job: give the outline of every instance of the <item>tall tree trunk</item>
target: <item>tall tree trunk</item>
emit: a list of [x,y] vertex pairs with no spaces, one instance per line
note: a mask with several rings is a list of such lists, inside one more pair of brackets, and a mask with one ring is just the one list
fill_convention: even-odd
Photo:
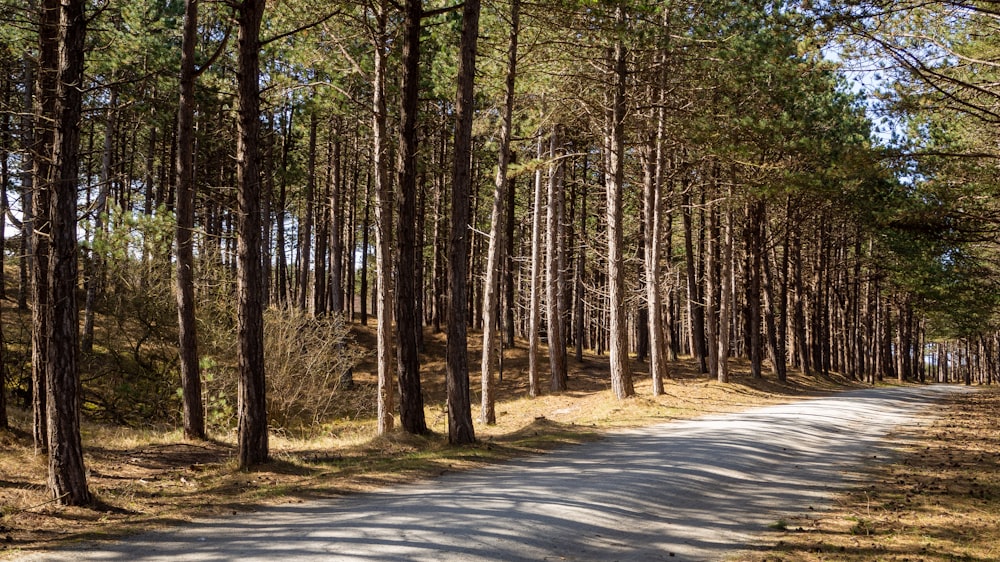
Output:
[[[470,225],[469,200],[472,188],[472,128],[474,113],[474,89],[477,42],[479,30],[480,0],[464,0],[456,105],[455,151],[453,174],[452,217],[449,256],[449,284],[450,288],[447,347],[447,378],[449,442],[453,444],[467,444],[475,441],[471,412],[468,364],[467,317],[470,311],[466,304]],[[491,316],[484,318],[485,323],[492,324],[495,318]]]
[[574,330],[576,335],[575,344],[575,358],[577,362],[583,362],[583,351],[586,333],[585,324],[585,301],[586,297],[584,283],[584,278],[586,274],[586,244],[582,241],[586,240],[587,229],[588,171],[588,160],[586,154],[583,160],[582,169],[579,220],[579,230],[576,237],[578,249],[574,285],[575,326]]
[[708,236],[705,257],[705,283],[706,351],[710,377],[716,378],[721,382],[729,382],[726,378],[720,375],[718,359],[720,355],[719,336],[721,329],[728,329],[728,325],[720,327],[723,323],[719,314],[719,304],[722,285],[720,264],[721,256],[721,246],[719,210],[713,205],[708,212],[708,224],[706,229]]
[[[660,290],[662,225],[663,212],[660,179],[661,138],[659,132],[650,138],[644,176],[645,261],[646,297],[649,312],[647,320],[648,325],[650,360],[649,364],[653,396],[659,396],[663,391],[663,380],[666,368],[661,294]],[[661,111],[659,120],[658,131],[662,129],[663,116]]]
[[[18,293],[17,306],[19,311],[27,311],[29,298],[33,291],[33,284],[29,279],[29,270],[33,261],[31,244],[33,243],[34,210],[33,195],[36,187],[34,173],[38,156],[35,135],[35,122],[34,118],[36,97],[35,98],[36,76],[34,69],[35,62],[27,52],[22,58],[23,77],[22,117],[20,123],[20,131],[22,156],[20,173],[21,177],[21,191],[23,215],[20,226]],[[34,325],[32,331],[32,346],[34,343]],[[29,6],[34,9],[34,2],[29,2]],[[36,370],[33,364],[32,371]],[[38,63],[42,62],[40,57]]]
[[[355,321],[356,309],[356,265],[355,257],[357,250],[357,209],[359,178],[361,171],[360,155],[361,151],[361,139],[355,130],[352,144],[353,148],[351,189],[348,199],[346,184],[340,191],[339,201],[341,221],[347,220],[341,229],[344,233],[344,238],[340,245],[340,260],[343,265],[341,276],[343,288],[341,294],[341,301],[346,314],[346,318],[351,322]],[[343,155],[338,157],[341,168],[346,159]]]
[[[6,249],[6,219],[9,212],[9,204],[7,193],[10,181],[9,158],[9,147],[13,146],[11,139],[11,121],[9,113],[2,116],[2,135],[0,141],[3,145],[0,149],[0,249]],[[3,329],[2,318],[0,318],[0,429],[9,429],[9,422],[7,410],[6,393],[7,388]],[[0,250],[0,299],[5,299],[7,295],[4,289],[6,281],[4,252]],[[11,92],[13,78],[8,78],[4,83],[3,102],[8,107],[13,107]]]
[[[615,43],[611,60],[613,67],[613,86],[608,117],[606,137],[608,169],[606,175],[608,247],[608,274],[610,317],[610,364],[612,389],[620,400],[634,394],[632,375],[628,360],[628,335],[625,308],[625,265],[623,251],[623,230],[624,134],[626,80],[627,74],[625,49],[623,41],[620,37]],[[624,26],[623,8],[618,7],[616,17],[619,26]]]
[[[445,308],[442,299],[444,292],[443,283],[444,274],[443,257],[443,232],[445,228],[445,221],[443,215],[444,179],[439,176],[435,182],[434,207],[433,213],[434,217],[432,259],[432,316],[431,320],[433,333],[440,333],[442,316]],[[445,164],[445,142],[443,137],[436,152],[438,159],[437,165],[443,168]]]
[[362,223],[362,240],[360,278],[360,320],[363,326],[367,326],[368,318],[368,308],[367,303],[369,290],[368,281],[368,274],[370,235],[371,226],[370,220],[372,171],[370,167],[366,177],[365,199]]
[[798,364],[805,374],[812,374],[812,369],[806,332],[805,308],[806,304],[805,286],[803,281],[802,260],[802,247],[800,226],[797,222],[797,213],[793,213],[792,201],[790,197],[786,201],[786,211],[788,227],[792,231],[788,241],[791,248],[792,280],[790,284],[794,290],[793,309],[792,322],[793,320],[794,347],[797,354]]
[[335,314],[344,313],[344,294],[343,271],[344,252],[343,233],[343,194],[342,179],[343,159],[341,154],[342,146],[338,139],[334,144],[333,167],[333,177],[331,188],[330,205],[331,209],[330,220],[331,269],[330,274],[330,309]]
[[301,229],[299,235],[299,268],[297,296],[298,300],[297,305],[300,310],[307,311],[309,284],[312,268],[312,232],[313,224],[316,165],[318,116],[313,111],[310,116],[307,167],[305,193],[305,207],[301,222]]
[[386,61],[388,39],[386,31],[388,0],[382,0],[377,4],[375,16],[377,26],[373,39],[375,50],[373,84],[373,127],[372,172],[374,176],[376,200],[375,211],[376,277],[376,347],[378,390],[377,403],[377,431],[380,436],[393,430],[394,393],[391,378],[392,348],[392,318],[393,314],[391,282],[393,205],[392,187],[389,180],[388,169],[389,164],[388,151],[387,110],[385,96]]
[[505,84],[505,98],[498,151],[498,167],[495,179],[487,260],[485,267],[486,276],[483,303],[483,337],[481,367],[481,421],[487,424],[496,424],[493,368],[497,352],[502,353],[502,348],[498,349],[497,319],[500,300],[500,275],[503,269],[501,236],[505,229],[504,218],[505,203],[509,197],[507,171],[510,159],[510,142],[515,88],[520,0],[511,0],[511,26],[508,45],[508,63]]
[[56,114],[56,88],[59,63],[60,0],[42,0],[39,16],[39,48],[33,112],[32,181],[30,219],[25,221],[26,229],[30,236],[30,258],[32,305],[32,381],[33,435],[36,452],[48,452],[47,378],[48,306],[49,290],[48,283],[50,231],[49,204],[51,187],[52,149],[54,145],[54,121]]
[[550,390],[555,391],[565,390],[568,384],[566,354],[566,343],[561,306],[565,293],[560,256],[563,252],[562,242],[560,234],[562,220],[560,194],[563,189],[563,153],[561,145],[561,128],[557,125],[553,129],[550,139],[550,158],[547,205],[546,230],[546,283],[547,331],[550,365]]
[[238,427],[238,456],[240,469],[245,469],[268,461],[268,425],[266,406],[263,343],[263,321],[261,275],[261,226],[259,152],[259,54],[260,48],[259,33],[265,5],[265,0],[244,0],[239,6],[237,18],[239,27],[237,61],[238,114],[237,173],[238,295],[238,352],[237,356],[239,380]]
[[397,355],[400,398],[401,425],[408,433],[423,434],[427,432],[421,387],[419,358],[414,323],[421,321],[415,317],[416,298],[413,274],[415,253],[415,228],[417,157],[417,134],[416,121],[419,101],[418,92],[419,83],[420,33],[422,14],[422,0],[406,0],[404,9],[400,121],[398,172],[397,268],[396,307]]
[[276,229],[275,242],[277,254],[276,290],[278,303],[283,307],[289,305],[290,299],[288,280],[288,264],[285,227],[287,207],[287,171],[289,156],[291,151],[294,108],[289,106],[287,119],[284,119],[284,127],[281,144],[282,149],[280,170],[279,187],[276,216]]
[[[117,118],[117,87],[110,87],[109,104],[105,120],[104,143],[102,154],[98,193],[94,208],[94,222],[93,235],[95,240],[103,234],[106,226],[104,221],[107,208],[107,202],[112,181],[111,175],[112,157]],[[93,347],[95,309],[100,278],[103,274],[103,260],[96,251],[91,250],[90,260],[85,264],[85,298],[83,332],[81,339],[81,348],[84,353],[92,353]]]
[[[541,310],[542,240],[542,172],[539,166],[535,171],[534,184],[534,197],[532,227],[532,248],[530,285],[528,343],[529,368],[528,377],[528,392],[531,397],[537,396],[539,392],[539,354],[541,319]],[[539,129],[537,136],[536,159],[541,160],[543,154],[542,133]]]
[[[330,229],[333,211],[331,201],[331,192],[333,188],[333,172],[334,160],[333,139],[328,137],[326,144],[326,161],[323,186],[317,196],[319,203],[315,212],[316,220],[315,228],[316,236],[314,255],[314,273],[312,306],[314,315],[318,317],[326,315],[330,310],[330,299],[328,295],[329,282],[328,267],[329,261],[329,247],[332,243]],[[329,137],[334,136],[330,131]]]
[[196,77],[195,54],[198,26],[198,0],[186,0],[183,32],[181,69],[177,129],[176,192],[176,293],[178,317],[179,359],[183,409],[184,436],[193,439],[205,439],[204,410],[202,396],[197,338],[193,243],[195,183],[194,178],[194,90]]
[[[724,223],[720,235],[721,287],[719,303],[719,323],[717,356],[718,372],[718,380],[722,382],[729,382],[729,367],[728,360],[730,352],[730,321],[734,299],[733,289],[734,285],[733,272],[734,252],[732,210],[724,209],[722,213]],[[732,198],[730,193],[727,198]]]
[[58,71],[56,80],[55,127],[52,146],[50,208],[50,253],[48,267],[47,349],[46,376],[49,459],[49,488],[52,495],[59,503],[66,505],[87,505],[92,499],[87,484],[80,433],[78,350],[79,323],[76,294],[78,267],[77,219],[79,157],[86,20],[83,0],[62,0],[58,38]]
[[[504,248],[504,308],[506,348],[515,348],[515,312],[516,304],[515,281],[515,238],[516,190],[514,178],[508,178],[508,195],[506,199],[505,241]],[[512,163],[516,155],[512,153],[510,157]],[[513,3],[521,0],[512,0]]]
[[770,253],[766,247],[762,249],[763,295],[764,320],[773,373],[779,381],[784,382],[786,378],[785,353],[784,349],[779,342],[780,338],[778,332],[779,327],[776,318],[776,310],[779,304],[776,300],[773,281],[774,275],[771,269]]
[[762,372],[763,348],[761,334],[761,280],[762,252],[766,251],[761,233],[764,208],[764,201],[755,199],[748,204],[747,229],[748,274],[747,285],[748,332],[750,341],[749,354],[752,378],[761,378]]
[[684,232],[685,260],[688,295],[687,301],[688,313],[691,331],[691,351],[698,361],[701,373],[708,373],[707,357],[705,335],[705,318],[701,292],[697,277],[695,263],[695,253],[693,240],[694,230],[692,216],[693,211],[690,194],[691,184],[683,185],[681,196],[682,200],[682,216]]

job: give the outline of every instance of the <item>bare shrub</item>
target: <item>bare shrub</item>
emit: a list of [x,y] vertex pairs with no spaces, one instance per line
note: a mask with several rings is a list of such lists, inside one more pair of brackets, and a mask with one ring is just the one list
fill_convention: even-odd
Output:
[[316,425],[342,414],[348,398],[346,389],[341,387],[341,376],[356,364],[361,354],[349,344],[350,333],[341,315],[313,317],[299,310],[270,308],[265,314],[265,369],[268,386],[268,405],[272,425],[285,428],[297,428]]

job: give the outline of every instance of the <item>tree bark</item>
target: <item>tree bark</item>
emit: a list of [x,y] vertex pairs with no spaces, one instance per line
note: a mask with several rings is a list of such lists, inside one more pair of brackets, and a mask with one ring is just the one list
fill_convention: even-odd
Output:
[[238,430],[238,459],[240,468],[245,469],[266,462],[268,458],[268,424],[266,406],[263,342],[263,321],[261,275],[261,226],[259,152],[259,54],[260,50],[259,33],[265,5],[265,0],[244,0],[239,6],[237,17],[239,26],[237,64],[238,97],[237,144],[237,243],[238,352],[237,357],[239,377]]
[[761,334],[761,278],[762,254],[765,250],[761,232],[764,209],[764,201],[755,199],[748,204],[747,229],[748,274],[746,291],[747,297],[746,304],[748,312],[748,324],[747,328],[750,342],[749,354],[752,378],[761,378],[762,372],[763,348]]
[[318,120],[316,113],[312,112],[309,125],[309,133],[305,194],[305,208],[300,220],[301,228],[299,234],[299,267],[297,297],[297,306],[302,311],[307,311],[309,284],[312,268],[312,246],[314,205],[316,182],[315,178],[316,173],[317,132]]
[[483,303],[483,339],[481,365],[481,421],[487,424],[496,424],[493,368],[497,352],[502,353],[502,348],[498,349],[498,311],[500,300],[500,277],[503,270],[501,235],[506,231],[504,214],[507,198],[513,199],[508,194],[508,179],[507,174],[510,158],[510,143],[515,89],[520,0],[511,0],[511,25],[508,44],[508,63],[505,81],[505,95],[498,151],[498,166],[495,178],[487,261],[485,268],[486,276]]
[[720,260],[721,260],[721,244],[719,210],[713,205],[708,212],[708,224],[706,228],[708,236],[705,257],[705,296],[706,348],[709,376],[717,379],[721,382],[728,382],[727,378],[720,373],[719,366],[721,321],[719,311],[720,294],[722,287]]
[[48,278],[46,389],[49,460],[49,488],[52,495],[59,503],[66,505],[87,505],[92,499],[87,484],[80,433],[78,353],[79,323],[76,292],[78,268],[77,221],[77,198],[84,59],[84,40],[87,21],[85,17],[83,0],[62,0],[58,38],[58,68],[55,97],[55,128],[52,140],[50,218],[50,251],[47,274]]
[[658,121],[658,132],[651,136],[647,152],[644,180],[645,257],[646,297],[649,314],[647,318],[648,326],[650,359],[649,364],[653,396],[658,396],[663,393],[663,382],[666,368],[663,325],[662,318],[662,297],[660,288],[661,268],[662,219],[663,213],[660,171],[663,117],[661,109]]
[[50,232],[49,205],[51,186],[52,150],[54,143],[54,121],[56,114],[56,94],[59,59],[60,0],[43,0],[39,14],[39,49],[33,113],[32,180],[30,215],[25,221],[26,231],[30,236],[29,268],[31,272],[32,320],[32,380],[33,436],[36,453],[48,452],[47,403],[47,346],[49,329],[47,312],[49,294],[48,281]]
[[277,254],[276,282],[275,289],[277,293],[277,301],[282,306],[289,306],[290,298],[288,283],[288,264],[285,227],[287,200],[287,170],[289,155],[291,151],[294,108],[287,107],[288,116],[284,123],[284,128],[281,145],[281,177],[279,183],[276,217],[276,227],[275,242]]
[[326,161],[323,186],[316,196],[319,202],[315,214],[315,245],[313,261],[314,265],[312,309],[315,316],[319,317],[324,316],[330,312],[329,281],[328,265],[332,265],[329,255],[329,247],[332,242],[330,229],[333,212],[331,201],[331,192],[334,188],[333,184],[334,150],[333,132],[329,131],[325,145],[326,153]]
[[391,378],[392,348],[392,318],[393,314],[391,282],[393,205],[392,187],[389,180],[388,169],[389,164],[388,151],[387,110],[385,96],[385,84],[387,49],[387,0],[382,0],[377,3],[375,16],[377,24],[374,37],[373,114],[373,154],[372,171],[374,175],[376,200],[375,211],[376,265],[376,349],[378,386],[377,407],[377,431],[380,436],[393,430],[394,393]]
[[[620,38],[615,41],[611,60],[613,67],[613,82],[606,134],[608,168],[606,176],[608,247],[608,276],[610,317],[609,321],[610,337],[610,364],[612,388],[616,396],[620,399],[633,395],[634,391],[628,355],[628,337],[625,310],[625,265],[623,251],[623,209],[622,205],[624,173],[624,131],[626,82],[627,72],[624,42]],[[624,24],[623,9],[619,6],[616,17],[619,26]]]
[[789,197],[786,201],[786,211],[788,226],[791,231],[789,241],[792,269],[791,274],[792,278],[791,285],[794,291],[792,319],[795,351],[797,355],[798,364],[805,374],[812,374],[812,366],[808,346],[805,315],[806,299],[802,268],[802,248],[800,226],[796,223],[798,219],[797,214],[793,213],[793,201]]
[[370,231],[371,229],[370,217],[371,209],[371,187],[373,172],[369,168],[366,178],[365,200],[363,213],[362,226],[362,243],[360,277],[360,320],[363,326],[367,326],[368,320],[368,307],[367,303],[369,296],[368,274],[369,260]]
[[330,285],[329,289],[330,297],[330,309],[335,314],[341,314],[345,311],[344,300],[343,263],[344,259],[343,224],[343,200],[342,173],[343,159],[341,155],[342,143],[338,140],[334,142],[333,171],[330,200],[331,213],[330,218],[330,244],[331,248]]
[[415,317],[416,298],[413,274],[415,257],[415,227],[417,156],[417,133],[416,122],[419,98],[418,93],[419,82],[420,34],[422,14],[422,0],[407,0],[404,7],[400,122],[398,166],[398,234],[397,243],[396,332],[401,424],[408,433],[423,434],[427,432],[421,388],[419,358],[414,324],[421,321]]
[[560,194],[563,189],[563,156],[561,146],[561,128],[557,125],[553,129],[550,139],[550,160],[547,196],[546,239],[546,284],[547,330],[551,376],[550,389],[554,391],[566,390],[568,381],[567,376],[565,335],[560,304],[563,300],[565,291],[561,271],[560,256],[563,252],[562,241],[560,235],[562,219]]
[[576,263],[574,285],[574,313],[575,325],[574,330],[576,334],[575,345],[575,358],[577,362],[583,362],[583,351],[586,333],[585,324],[585,296],[584,278],[586,274],[586,246],[585,242],[587,233],[588,171],[588,159],[584,155],[581,185],[579,220],[579,230],[576,237],[579,248]]
[[[734,251],[732,210],[724,209],[721,213],[723,220],[720,251],[721,271],[720,275],[721,281],[719,305],[719,318],[717,360],[719,382],[729,382],[729,367],[728,360],[730,352],[730,321],[734,299],[733,289],[734,285],[733,274]],[[731,193],[727,196],[732,197]]]
[[[530,288],[528,342],[529,369],[528,376],[528,395],[535,398],[539,393],[539,354],[541,319],[541,309],[542,241],[542,232],[541,219],[543,211],[542,206],[542,172],[540,166],[535,170],[534,185],[534,197],[532,227],[532,248]],[[540,129],[537,134],[536,158],[541,161],[542,155],[542,134]]]
[[176,293],[178,317],[179,361],[182,395],[184,436],[193,439],[206,439],[197,341],[196,304],[194,286],[194,268],[193,243],[195,186],[194,175],[194,111],[195,107],[194,90],[196,77],[195,58],[195,46],[198,28],[198,0],[186,0],[182,44],[182,54],[177,129],[176,190]]
[[[449,429],[449,442],[453,444],[467,444],[475,441],[471,412],[468,364],[467,316],[470,310],[466,305],[470,226],[469,200],[472,188],[472,128],[474,113],[474,90],[476,57],[479,28],[480,0],[465,0],[463,11],[456,103],[455,151],[453,172],[452,215],[449,255],[449,283],[450,289],[448,313],[447,362],[446,374],[447,382]],[[496,319],[491,315],[482,321],[491,325]]]
[[[94,223],[92,236],[96,239],[104,233],[105,227],[104,217],[107,210],[107,202],[112,181],[111,175],[112,157],[117,116],[117,87],[110,87],[109,102],[105,119],[104,143],[102,154],[98,193],[94,206]],[[91,249],[90,258],[85,267],[85,297],[83,331],[81,339],[81,348],[84,353],[91,353],[93,348],[95,307],[103,266],[103,259]]]
[[697,279],[693,238],[694,234],[692,212],[693,212],[690,194],[691,184],[683,185],[682,194],[682,217],[684,233],[686,276],[688,293],[687,303],[691,332],[691,351],[698,361],[700,372],[708,373],[705,333],[705,318],[700,287]]

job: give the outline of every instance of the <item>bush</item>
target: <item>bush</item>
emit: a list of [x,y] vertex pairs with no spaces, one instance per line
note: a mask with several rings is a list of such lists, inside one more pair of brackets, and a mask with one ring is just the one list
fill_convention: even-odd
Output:
[[342,414],[347,401],[342,379],[354,366],[360,358],[361,352],[350,345],[350,334],[341,314],[314,318],[299,310],[270,308],[265,315],[265,369],[268,386],[268,405],[271,423],[276,426],[293,429],[318,424]]

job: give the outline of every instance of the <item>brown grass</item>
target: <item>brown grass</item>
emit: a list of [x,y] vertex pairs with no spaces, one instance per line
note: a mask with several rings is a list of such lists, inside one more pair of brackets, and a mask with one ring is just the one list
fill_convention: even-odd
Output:
[[905,432],[895,436],[899,442],[900,452],[894,462],[869,468],[863,479],[863,484],[840,496],[831,510],[784,522],[783,528],[765,537],[756,552],[741,554],[733,559],[753,562],[874,561],[922,562],[943,561],[1000,561],[1000,436],[997,432],[996,416],[1000,409],[1000,389],[990,388],[975,393],[953,396],[929,430]]
[[[690,359],[671,365],[672,374],[663,397],[651,398],[645,365],[634,362],[637,397],[618,402],[609,391],[607,358],[588,354],[581,363],[570,360],[570,391],[533,398],[526,397],[526,353],[522,344],[506,353],[504,378],[499,384],[496,426],[475,425],[479,444],[464,448],[449,447],[445,441],[443,335],[428,334],[422,370],[430,436],[412,436],[400,433],[375,438],[373,421],[367,412],[330,421],[305,436],[277,432],[271,435],[272,462],[248,473],[234,469],[234,434],[215,434],[211,442],[186,442],[175,429],[141,431],[89,422],[84,424],[84,443],[90,486],[103,505],[95,509],[61,507],[49,501],[45,487],[46,461],[31,449],[28,414],[14,410],[14,431],[0,434],[0,559],[20,553],[40,551],[76,540],[111,538],[186,521],[193,518],[239,512],[263,504],[286,503],[373,489],[492,463],[597,438],[608,428],[642,425],[781,402],[847,388],[853,385],[839,378],[806,377],[792,372],[788,384],[750,377],[745,363],[734,362],[733,383],[718,384],[697,373]],[[371,403],[374,382],[370,364],[361,364],[356,372],[357,387],[344,396],[360,404]],[[469,352],[474,402],[478,399],[478,352]],[[371,330],[357,328],[358,345],[370,345]],[[473,404],[474,418],[478,412],[478,403]]]

